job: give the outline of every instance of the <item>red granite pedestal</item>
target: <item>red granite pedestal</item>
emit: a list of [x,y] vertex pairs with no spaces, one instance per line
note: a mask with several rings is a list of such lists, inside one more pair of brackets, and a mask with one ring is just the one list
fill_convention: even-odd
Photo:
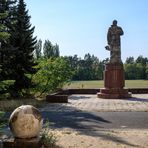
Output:
[[104,87],[106,88],[101,88],[99,93],[97,94],[99,98],[110,99],[114,99],[129,98],[131,97],[131,93],[129,93],[127,89],[124,89],[125,84],[124,71],[123,64],[112,64],[108,63],[110,64],[106,64],[104,74]]

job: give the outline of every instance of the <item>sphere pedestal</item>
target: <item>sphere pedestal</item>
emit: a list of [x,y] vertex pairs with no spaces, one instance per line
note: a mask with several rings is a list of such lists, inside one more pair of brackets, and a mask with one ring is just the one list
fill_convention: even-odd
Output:
[[101,88],[99,93],[96,95],[100,98],[109,99],[114,99],[129,98],[131,97],[131,93],[129,93],[127,89],[124,89],[125,84],[124,71],[123,64],[110,64],[110,63],[105,65],[104,78],[104,87],[106,88]]
[[3,148],[41,148],[42,146],[41,138],[39,135],[42,128],[43,119],[42,118],[40,111],[36,108],[30,105],[22,105],[14,110],[11,115],[9,121],[9,123],[10,129],[14,137],[15,138],[5,139],[3,142]]

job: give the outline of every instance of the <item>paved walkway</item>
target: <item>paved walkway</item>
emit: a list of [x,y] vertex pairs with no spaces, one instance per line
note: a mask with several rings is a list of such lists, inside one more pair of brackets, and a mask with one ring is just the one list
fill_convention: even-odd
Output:
[[[125,148],[132,148],[136,147],[147,148],[148,146],[147,138],[148,136],[148,113],[147,115],[148,109],[148,94],[139,94],[137,95],[133,95],[133,98],[127,99],[105,99],[97,98],[97,95],[73,95],[69,96],[69,103],[62,103],[64,104],[59,103],[53,104],[54,103],[49,103],[44,107],[40,109],[44,118],[44,119],[48,118],[51,124],[53,131],[57,130],[58,134],[61,134],[59,140],[57,144],[66,148],[70,147],[77,148],[84,148],[89,147],[94,148],[98,148],[98,146],[101,148],[105,147],[118,148],[118,147]],[[7,130],[5,130],[6,135],[9,135],[11,133]]]
[[40,110],[43,111],[57,111],[61,112],[74,111],[85,111],[104,112],[116,112],[114,111],[118,112],[122,111],[126,112],[131,111],[141,111],[148,112],[148,94],[136,94],[131,96],[133,96],[133,98],[125,99],[105,99],[97,98],[97,95],[73,95],[69,96],[69,103],[62,104],[58,103],[56,104],[52,104],[48,103],[45,107]]

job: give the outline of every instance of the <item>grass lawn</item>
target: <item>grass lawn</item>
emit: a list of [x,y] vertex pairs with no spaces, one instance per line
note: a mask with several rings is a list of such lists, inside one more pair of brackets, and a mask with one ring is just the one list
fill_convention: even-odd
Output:
[[[104,87],[104,83],[103,80],[97,80],[93,81],[72,81],[70,85],[67,85],[63,88],[68,89],[74,89],[74,88],[78,89],[89,88],[91,89],[96,88],[100,88]],[[125,87],[128,88],[148,88],[148,80],[126,80],[125,83]]]

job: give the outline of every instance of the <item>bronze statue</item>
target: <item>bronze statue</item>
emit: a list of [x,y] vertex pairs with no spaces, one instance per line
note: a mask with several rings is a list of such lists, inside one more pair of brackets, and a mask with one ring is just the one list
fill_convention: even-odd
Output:
[[124,33],[121,27],[117,26],[117,22],[118,21],[114,20],[112,25],[110,26],[112,27],[109,27],[107,35],[108,46],[105,47],[106,49],[110,51],[110,63],[116,64],[121,63],[122,63],[121,56],[121,49],[120,36],[124,34]]

